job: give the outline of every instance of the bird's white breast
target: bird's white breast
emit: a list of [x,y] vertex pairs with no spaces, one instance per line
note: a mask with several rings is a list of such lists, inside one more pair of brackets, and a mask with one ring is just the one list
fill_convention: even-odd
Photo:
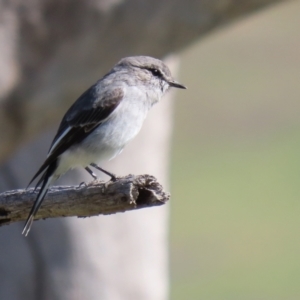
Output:
[[[66,170],[72,166],[86,166],[93,162],[99,162],[112,159],[121,152],[124,147],[129,141],[135,137],[140,130],[148,112],[153,103],[153,99],[150,99],[139,87],[130,87],[125,90],[126,92],[123,99],[117,108],[112,113],[109,118],[100,125],[78,145],[67,150],[61,157],[61,168]],[[158,98],[155,102],[159,100]]]

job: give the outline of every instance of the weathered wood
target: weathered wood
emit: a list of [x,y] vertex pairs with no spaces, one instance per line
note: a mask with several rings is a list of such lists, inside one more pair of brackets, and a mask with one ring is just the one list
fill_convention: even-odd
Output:
[[[164,192],[163,187],[157,182],[156,178],[150,175],[128,175],[124,177],[120,177],[115,181],[104,182],[102,181],[93,181],[87,184],[82,184],[78,186],[57,186],[50,188],[35,219],[40,219],[71,216],[86,217],[94,216],[102,214],[105,215],[110,214],[148,207],[162,205],[168,201],[170,197],[169,193]],[[36,198],[39,188],[36,191],[32,188],[25,190],[14,190],[6,192],[0,194],[0,226],[9,224],[18,221],[22,221],[26,219],[33,203]]]

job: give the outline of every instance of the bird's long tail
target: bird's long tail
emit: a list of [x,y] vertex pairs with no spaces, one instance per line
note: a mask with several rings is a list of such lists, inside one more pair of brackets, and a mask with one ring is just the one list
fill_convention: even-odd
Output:
[[38,182],[37,185],[42,182],[42,185],[39,191],[38,195],[30,212],[22,232],[23,235],[27,236],[31,228],[34,218],[40,207],[48,190],[49,186],[54,180],[55,179],[53,175],[57,167],[57,160],[56,160],[50,164],[45,171],[41,178]]

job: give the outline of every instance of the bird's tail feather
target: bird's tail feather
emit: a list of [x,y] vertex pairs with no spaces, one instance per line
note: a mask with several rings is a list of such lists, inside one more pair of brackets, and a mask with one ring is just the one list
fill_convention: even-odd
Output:
[[39,191],[38,195],[30,212],[22,232],[23,235],[27,236],[30,230],[35,216],[43,201],[46,194],[48,190],[49,185],[53,182],[54,179],[53,175],[57,167],[57,161],[55,161],[50,164],[41,178],[38,182],[36,188],[35,186],[35,190],[37,187],[41,182],[42,180],[42,185]]

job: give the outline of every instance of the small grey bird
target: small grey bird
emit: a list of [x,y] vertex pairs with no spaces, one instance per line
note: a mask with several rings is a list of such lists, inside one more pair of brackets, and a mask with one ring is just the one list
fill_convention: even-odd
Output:
[[99,167],[95,162],[99,162],[112,159],[121,152],[124,147],[140,130],[147,113],[154,104],[158,102],[170,87],[187,88],[174,80],[168,67],[160,60],[146,56],[125,57],[114,66],[112,70],[80,96],[64,115],[56,135],[51,145],[46,160],[32,179],[29,185],[41,174],[36,186],[41,184],[41,188],[30,212],[22,233],[27,237],[36,214],[47,192],[49,185],[70,169],[81,165],[94,179],[98,179],[89,166],[93,167],[110,176],[114,181],[115,175]]

